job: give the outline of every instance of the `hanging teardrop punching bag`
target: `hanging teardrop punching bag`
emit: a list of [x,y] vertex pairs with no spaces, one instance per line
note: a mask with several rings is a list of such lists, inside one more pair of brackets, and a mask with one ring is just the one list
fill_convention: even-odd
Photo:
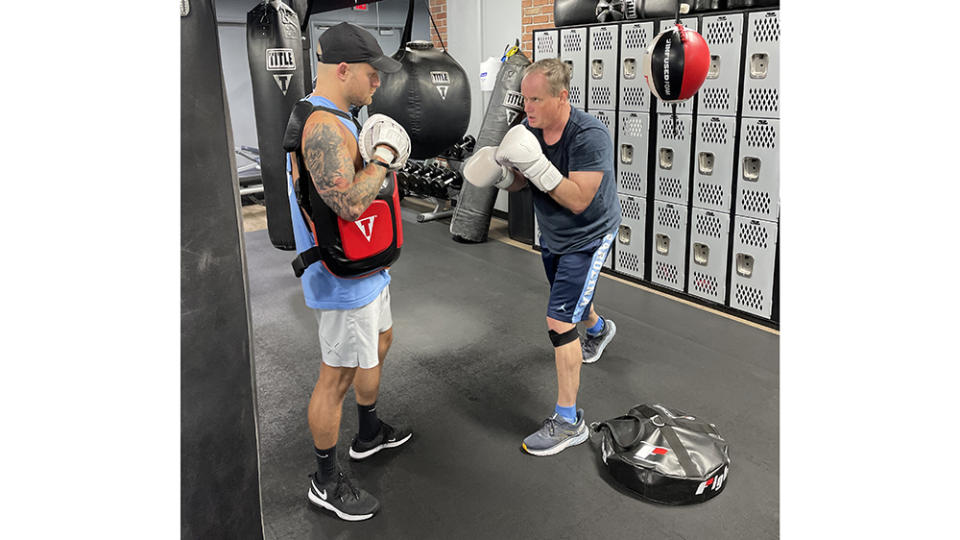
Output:
[[[524,69],[531,61],[520,51],[507,58],[498,73],[496,83],[475,144],[475,150],[488,146],[498,146],[508,130],[522,121],[525,116],[520,86]],[[467,243],[477,243],[486,241],[492,213],[499,190],[493,186],[482,188],[475,186],[469,182],[464,182],[451,222],[450,231],[454,240]]]
[[438,51],[429,41],[409,41],[412,30],[414,1],[410,0],[407,20],[401,40],[401,48],[391,57],[402,63],[402,69],[395,73],[380,73],[381,85],[372,98],[372,102],[368,107],[369,114],[381,113],[391,117],[405,128],[411,140],[411,159],[433,158],[460,141],[465,133],[470,120],[471,98],[467,76],[461,65],[445,51]]
[[292,251],[295,247],[287,190],[285,154],[281,145],[284,131],[293,106],[305,95],[300,21],[295,11],[279,0],[268,0],[260,3],[247,13],[247,43],[260,157],[261,173],[266,206],[269,238],[275,247]]
[[643,75],[652,93],[662,102],[668,104],[681,102],[691,98],[699,89],[705,80],[709,68],[710,60],[709,48],[702,35],[678,23],[667,27],[650,42],[643,59]]

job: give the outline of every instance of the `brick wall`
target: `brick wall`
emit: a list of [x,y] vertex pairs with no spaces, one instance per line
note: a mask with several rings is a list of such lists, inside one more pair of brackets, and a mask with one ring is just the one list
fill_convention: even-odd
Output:
[[[439,30],[441,39],[444,44],[448,44],[447,33],[447,0],[429,0],[430,11],[433,18],[433,22],[428,21],[431,40],[436,48],[442,49],[440,42],[437,38],[437,30]],[[436,30],[434,28],[434,22],[436,25]]]
[[521,50],[532,60],[533,56],[532,37],[533,30],[547,28],[554,28],[553,19],[554,0],[522,0],[522,39]]
[[[534,29],[553,28],[553,12],[554,0],[521,0],[522,10],[521,14],[522,20],[522,37],[521,50],[532,60],[532,33]],[[447,44],[447,27],[446,10],[447,0],[429,0],[430,9],[443,42]],[[430,23],[430,35],[435,47],[441,47],[432,23]]]

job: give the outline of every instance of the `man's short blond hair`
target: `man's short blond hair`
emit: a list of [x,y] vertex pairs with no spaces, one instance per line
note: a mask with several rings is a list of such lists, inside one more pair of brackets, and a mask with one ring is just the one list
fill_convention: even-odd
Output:
[[550,94],[555,97],[559,97],[563,90],[567,90],[568,94],[572,69],[568,63],[556,58],[550,58],[537,61],[527,66],[523,73],[524,78],[531,72],[539,72],[543,74],[547,81]]

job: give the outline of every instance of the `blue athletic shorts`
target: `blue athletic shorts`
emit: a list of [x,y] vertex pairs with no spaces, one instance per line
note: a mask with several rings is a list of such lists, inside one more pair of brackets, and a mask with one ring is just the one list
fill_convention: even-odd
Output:
[[593,297],[603,264],[606,259],[615,235],[610,233],[588,244],[578,251],[560,255],[551,253],[547,247],[541,244],[543,264],[551,286],[547,312],[548,317],[568,323],[577,323],[589,315]]

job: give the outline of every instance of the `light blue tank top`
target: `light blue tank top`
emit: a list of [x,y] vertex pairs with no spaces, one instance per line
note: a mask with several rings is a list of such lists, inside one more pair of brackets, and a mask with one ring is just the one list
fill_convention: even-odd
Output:
[[[364,306],[374,300],[389,283],[391,279],[388,270],[383,270],[367,277],[355,279],[338,278],[327,271],[320,261],[308,267],[300,278],[306,305],[314,309],[337,310],[353,309]],[[288,196],[297,252],[300,253],[315,245],[314,239],[305,222],[297,201],[292,181],[289,153],[287,159],[287,172]],[[338,109],[329,99],[318,96],[308,95],[305,99],[315,105]],[[337,117],[357,138],[358,134],[355,124],[346,118]]]

